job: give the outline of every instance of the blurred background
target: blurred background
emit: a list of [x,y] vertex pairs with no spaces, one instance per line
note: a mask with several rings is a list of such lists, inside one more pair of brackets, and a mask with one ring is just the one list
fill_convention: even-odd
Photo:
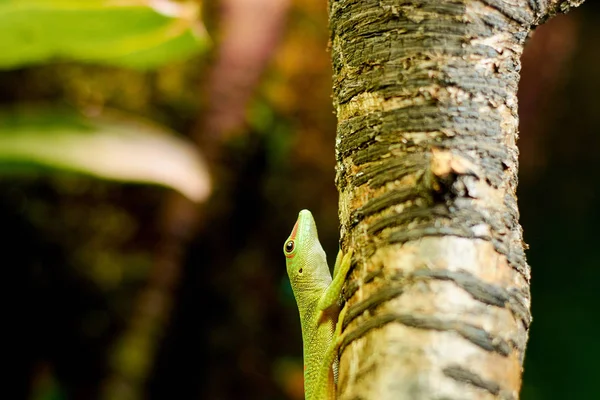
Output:
[[[299,318],[287,279],[281,247],[302,207],[313,210],[322,242],[333,263],[338,244],[337,194],[334,184],[335,117],[332,108],[326,1],[318,0],[223,0],[202,5],[193,1],[88,1],[84,2],[19,0],[0,3],[0,220],[8,314],[5,323],[10,353],[3,397],[34,400],[109,399],[302,399],[302,351]],[[600,220],[600,135],[596,135],[600,119],[600,4],[591,0],[569,15],[557,17],[535,32],[525,50],[519,96],[521,117],[519,206],[532,273],[533,323],[526,357],[522,399],[600,399],[597,381],[600,261],[597,250]]]

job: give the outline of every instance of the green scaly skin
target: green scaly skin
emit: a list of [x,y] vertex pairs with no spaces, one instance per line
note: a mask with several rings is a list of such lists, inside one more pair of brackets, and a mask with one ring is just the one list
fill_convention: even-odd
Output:
[[333,280],[327,263],[325,253],[318,239],[316,224],[310,211],[302,209],[291,234],[284,244],[287,271],[298,307],[301,321],[303,342],[305,400],[334,400],[336,396],[335,387],[337,379],[337,352],[340,340],[342,320],[345,310],[340,314],[340,296],[343,284],[351,265],[352,249],[344,256],[340,250],[336,260]]

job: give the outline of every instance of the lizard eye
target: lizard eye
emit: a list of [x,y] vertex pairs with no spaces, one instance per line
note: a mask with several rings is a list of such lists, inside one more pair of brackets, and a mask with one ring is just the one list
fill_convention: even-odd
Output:
[[292,252],[294,250],[295,246],[295,244],[293,240],[289,240],[285,245],[285,251],[288,253]]

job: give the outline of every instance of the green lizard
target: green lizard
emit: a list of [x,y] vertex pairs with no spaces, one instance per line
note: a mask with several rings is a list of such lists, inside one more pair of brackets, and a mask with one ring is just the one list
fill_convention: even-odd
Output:
[[335,263],[333,280],[327,263],[325,253],[318,239],[316,224],[309,210],[301,210],[298,219],[289,237],[284,244],[287,271],[300,314],[303,342],[305,400],[334,400],[336,396],[335,387],[337,379],[337,364],[339,341],[345,308],[340,314],[340,292],[351,265],[352,249],[344,256],[340,249]]

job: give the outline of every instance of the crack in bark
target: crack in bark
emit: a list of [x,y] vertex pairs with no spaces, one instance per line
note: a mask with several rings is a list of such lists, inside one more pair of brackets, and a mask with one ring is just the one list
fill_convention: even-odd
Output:
[[359,302],[348,308],[346,315],[342,323],[342,330],[346,329],[349,323],[366,311],[375,309],[376,307],[385,302],[393,299],[399,296],[404,292],[404,288],[401,286],[395,285],[397,286],[389,286],[379,290],[370,296],[365,300]]
[[355,210],[350,218],[350,223],[354,225],[361,221],[364,218],[384,210],[390,206],[390,204],[401,204],[410,201],[414,201],[418,199],[423,199],[424,194],[419,189],[419,185],[412,186],[393,189],[381,195],[370,200],[362,206]]
[[448,377],[459,382],[468,384],[484,390],[495,396],[499,396],[500,400],[514,400],[515,398],[513,394],[507,391],[501,389],[501,385],[496,382],[485,379],[479,375],[459,365],[451,365],[443,369],[443,373]]
[[[511,312],[515,319],[520,320],[527,330],[531,322],[531,314],[527,306],[528,299],[523,292],[513,287],[506,289],[500,286],[485,282],[469,272],[462,270],[454,271],[439,269],[420,268],[408,275],[398,273],[384,278],[387,282],[400,282],[385,287],[372,294],[366,299],[349,306],[342,327],[344,331],[352,321],[367,311],[374,311],[380,305],[401,295],[407,285],[418,280],[434,280],[451,281],[470,295],[474,299],[484,304],[507,309]],[[351,298],[359,286],[358,281],[351,281],[345,292],[345,298]],[[377,270],[369,273],[363,284],[369,283],[378,277],[384,277],[384,270]],[[524,353],[525,343],[517,340],[510,340],[515,348]]]
[[[447,132],[446,136],[464,136],[469,138],[474,146],[478,144],[474,139],[482,134],[481,141],[489,145],[493,143],[501,143],[502,135],[500,124],[502,117],[497,109],[490,109],[483,119],[481,114],[468,110],[468,108],[479,108],[483,106],[472,102],[458,106],[447,107],[442,103],[434,102],[423,104],[380,112],[372,112],[366,115],[353,117],[339,123],[338,134],[343,140],[337,146],[338,159],[352,155],[352,162],[357,166],[373,160],[354,156],[355,152],[374,139],[386,140],[389,136],[390,142],[399,142],[399,138],[404,137],[403,133],[418,132],[434,132],[438,131]],[[434,143],[443,142],[433,137]]]
[[411,275],[417,278],[421,277],[426,278],[451,281],[471,295],[475,299],[485,304],[503,308],[508,308],[516,318],[522,321],[522,322],[527,329],[531,322],[531,315],[528,309],[524,304],[524,300],[514,291],[508,290],[500,286],[484,282],[472,274],[466,271],[453,271],[445,270],[419,269]]
[[459,335],[473,344],[487,351],[497,353],[507,358],[514,347],[514,342],[505,340],[497,336],[491,334],[484,329],[480,327],[460,321],[452,320],[444,320],[439,318],[427,316],[419,316],[412,314],[404,314],[386,313],[388,314],[375,315],[350,332],[344,334],[342,338],[339,350],[341,354],[347,346],[354,341],[362,337],[373,329],[380,328],[391,322],[397,322],[406,326],[418,329],[448,332],[453,332]]
[[[345,302],[352,297],[356,292],[359,288],[359,282],[356,280],[352,280],[346,284],[342,294]],[[374,270],[376,271],[371,271],[366,274],[362,280],[362,284],[366,284],[372,281],[376,278],[383,276],[383,270]]]
[[361,173],[355,175],[352,180],[354,185],[360,186],[367,183],[371,188],[377,188],[382,186],[388,182],[400,179],[401,177],[416,173],[426,168],[429,161],[420,154],[409,155],[402,158],[394,158],[372,164],[361,171]]

